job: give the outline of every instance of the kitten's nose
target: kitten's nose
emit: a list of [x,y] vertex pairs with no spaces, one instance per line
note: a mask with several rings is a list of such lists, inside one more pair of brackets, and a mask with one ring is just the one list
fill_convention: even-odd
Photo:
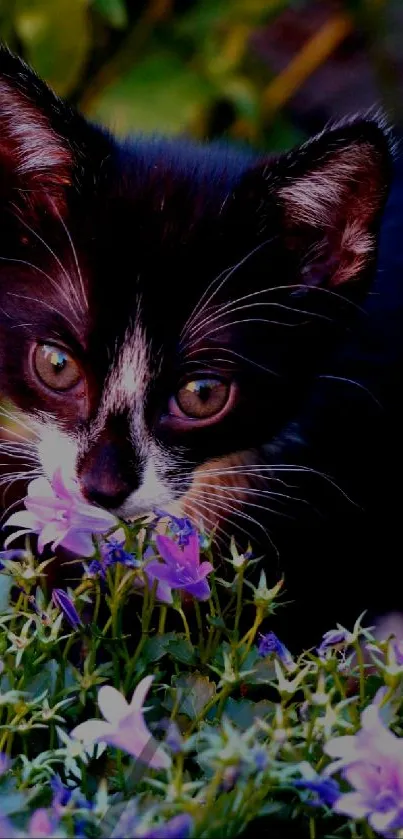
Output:
[[99,440],[86,455],[80,467],[78,476],[82,494],[90,502],[111,510],[116,510],[139,485],[139,480],[135,469],[131,470],[128,452],[124,452],[121,447],[113,443]]
[[93,479],[91,475],[87,475],[81,482],[81,490],[83,495],[89,502],[100,506],[107,509],[117,509],[126,499],[129,495],[132,489],[129,485],[122,481],[116,480],[107,480],[100,483],[98,478]]

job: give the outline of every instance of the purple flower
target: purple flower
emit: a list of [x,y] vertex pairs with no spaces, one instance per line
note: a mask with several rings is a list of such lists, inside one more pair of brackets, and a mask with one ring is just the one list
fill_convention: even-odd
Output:
[[26,510],[14,513],[3,526],[16,526],[20,528],[17,532],[10,535],[5,542],[5,546],[21,535],[26,535],[31,532],[38,534],[38,550],[41,554],[45,546],[50,542],[53,551],[59,544],[75,554],[85,557],[93,556],[94,550],[92,534],[103,533],[111,529],[116,522],[116,518],[108,512],[88,504],[82,496],[75,481],[65,482],[59,469],[55,474],[51,482],[44,478],[35,479],[28,485],[28,495],[24,501]]
[[257,747],[252,753],[253,761],[256,767],[257,771],[264,771],[267,767],[269,762],[269,758],[266,750],[262,748]]
[[403,639],[399,639],[395,638],[392,642],[394,655],[395,655],[396,664],[399,666],[403,666]]
[[107,567],[112,566],[118,563],[122,564],[128,567],[139,567],[140,563],[128,552],[125,549],[126,536],[123,528],[120,528],[109,536],[107,538],[101,546],[100,551],[103,563]]
[[325,778],[319,777],[316,779],[311,780],[305,779],[299,779],[294,782],[294,786],[310,791],[314,793],[314,798],[308,803],[312,806],[320,806],[322,805],[333,806],[335,802],[340,796],[340,790],[339,786],[335,780],[331,778]]
[[357,820],[366,818],[373,829],[381,835],[388,836],[399,828],[403,828],[403,740],[397,737],[383,724],[379,705],[374,703],[365,709],[361,716],[361,729],[357,734],[337,737],[330,740],[324,747],[325,752],[332,758],[338,758],[324,771],[328,775],[341,771],[343,777],[354,790],[340,795],[333,806],[334,811]]
[[0,572],[4,567],[3,560],[19,561],[23,561],[27,556],[27,551],[20,549],[13,549],[9,550],[0,551]]
[[120,528],[106,538],[100,548],[101,558],[92,560],[88,567],[88,571],[90,575],[99,575],[104,581],[106,577],[107,568],[119,563],[127,567],[135,568],[139,567],[141,563],[134,558],[134,556],[125,550],[125,546],[126,536],[123,528]]
[[169,527],[172,533],[177,537],[177,541],[180,546],[188,546],[190,537],[195,534],[195,529],[192,523],[187,517],[179,518],[164,511],[163,510],[155,509],[155,513],[157,517],[157,521],[168,518],[170,523]]
[[42,839],[42,837],[52,837],[57,826],[57,822],[55,818],[51,818],[48,811],[44,808],[40,808],[34,812],[30,819],[28,831],[28,836],[31,839]]
[[11,766],[11,761],[10,759],[4,752],[0,752],[0,777],[4,775],[10,768]]
[[164,562],[152,559],[145,567],[145,572],[151,584],[156,580],[163,584],[169,589],[182,589],[199,600],[207,600],[210,595],[210,589],[206,577],[214,569],[210,562],[200,562],[200,548],[197,534],[193,533],[189,538],[188,544],[182,548],[170,538],[160,535],[156,537],[157,548]]
[[188,814],[182,814],[172,818],[167,822],[152,829],[147,831],[147,839],[187,839],[190,837],[193,827],[193,818]]
[[274,632],[270,632],[264,635],[260,633],[260,639],[258,647],[258,653],[260,657],[264,658],[269,655],[273,654],[288,668],[295,669],[295,664],[290,653],[283,643],[279,639]]
[[71,736],[80,740],[86,745],[98,742],[105,742],[128,753],[152,767],[157,769],[166,768],[171,764],[169,757],[152,736],[144,720],[143,703],[153,680],[153,676],[147,676],[137,685],[130,703],[112,686],[104,686],[100,688],[98,695],[98,704],[105,720],[93,719],[80,724],[71,732]]
[[73,629],[77,629],[81,624],[81,620],[73,603],[64,590],[60,589],[54,589],[52,593],[52,599],[55,605],[61,610]]
[[183,738],[176,722],[172,720],[168,720],[167,731],[165,739],[165,743],[171,751],[172,753],[176,754],[182,752],[183,742]]
[[16,835],[15,831],[14,831],[13,827],[7,818],[0,813],[0,839],[13,839]]
[[55,811],[58,812],[68,804],[72,796],[72,791],[65,787],[61,780],[60,776],[56,774],[56,775],[51,778],[50,783],[51,788],[53,793],[52,806]]
[[331,630],[325,633],[323,637],[320,645],[317,649],[318,656],[322,658],[329,648],[337,648],[342,645],[345,645],[349,643],[350,633],[343,628],[340,628],[335,630]]

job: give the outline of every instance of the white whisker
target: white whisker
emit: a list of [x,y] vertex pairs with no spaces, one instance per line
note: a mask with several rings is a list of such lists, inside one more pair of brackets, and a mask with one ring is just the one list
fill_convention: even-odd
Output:
[[71,290],[72,294],[75,298],[78,306],[80,306],[80,301],[76,289],[68,272],[65,267],[62,263],[60,259],[45,240],[32,228],[21,218],[19,220],[22,225],[40,242],[51,255],[59,266],[67,280],[69,286]]
[[57,215],[69,241],[73,256],[76,268],[77,274],[80,284],[83,302],[81,309],[83,313],[86,311],[87,296],[84,282],[82,274],[80,267],[76,249],[72,238],[70,233],[60,213],[56,210]]
[[18,263],[26,266],[36,271],[46,278],[51,284],[63,297],[75,315],[76,313],[74,307],[73,308],[71,300],[59,283],[57,283],[53,277],[37,266],[30,262],[25,260],[6,257],[0,257],[0,260],[14,263]]
[[[274,236],[262,242],[249,252],[240,260],[234,265],[227,268],[211,281],[205,290],[185,323],[181,333],[182,338],[187,333],[189,329],[193,324],[196,317],[198,318],[221,288],[233,275],[237,270],[241,267],[254,255],[273,240]],[[216,283],[218,283],[217,287],[213,290],[209,297],[209,292]]]
[[354,380],[347,378],[326,374],[322,374],[317,377],[320,379],[325,379],[348,384],[355,386],[367,394],[375,403],[381,410],[384,410],[384,407],[371,391],[362,384]]
[[8,295],[13,297],[20,298],[36,303],[39,307],[44,306],[48,309],[56,313],[71,326],[73,332],[76,332],[77,328],[70,319],[68,319],[64,313],[60,312],[60,310],[48,303],[42,299],[40,300],[36,298],[12,292],[7,292]]

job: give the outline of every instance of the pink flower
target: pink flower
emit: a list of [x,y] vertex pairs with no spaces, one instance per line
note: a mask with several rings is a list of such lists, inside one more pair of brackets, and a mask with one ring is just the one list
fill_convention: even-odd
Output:
[[82,741],[86,745],[101,741],[127,752],[137,759],[156,769],[167,768],[171,764],[168,756],[153,737],[148,729],[143,716],[143,703],[153,681],[153,676],[147,676],[137,685],[130,703],[112,686],[105,686],[100,689],[98,695],[98,705],[106,721],[92,719],[80,724],[71,732],[71,736]]
[[156,536],[156,543],[159,553],[164,561],[152,560],[145,566],[145,572],[151,584],[156,580],[163,586],[163,599],[167,602],[167,590],[176,589],[181,589],[192,595],[199,600],[207,600],[210,596],[210,589],[206,577],[213,569],[212,563],[205,561],[200,564],[200,548],[198,536],[195,532],[189,536],[188,543],[182,547],[176,542],[166,536],[160,535]]
[[35,479],[28,485],[28,495],[24,501],[26,510],[14,513],[3,526],[16,526],[21,529],[10,535],[5,541],[5,546],[18,537],[32,532],[38,534],[38,550],[41,554],[46,544],[52,543],[52,551],[60,545],[75,554],[85,557],[93,556],[94,550],[92,534],[103,533],[111,529],[117,522],[116,518],[110,513],[100,508],[87,504],[79,491],[78,486],[72,481],[67,484],[62,477],[61,470],[57,470],[51,482],[44,478]]
[[338,759],[326,769],[327,776],[341,770],[344,779],[350,784],[354,791],[343,794],[339,797],[333,807],[334,811],[358,820],[366,818],[373,829],[382,835],[392,836],[398,828],[403,828],[403,740],[397,737],[383,724],[379,706],[374,703],[365,709],[361,717],[361,729],[356,735],[336,737],[330,740],[325,747],[325,751],[330,757]]

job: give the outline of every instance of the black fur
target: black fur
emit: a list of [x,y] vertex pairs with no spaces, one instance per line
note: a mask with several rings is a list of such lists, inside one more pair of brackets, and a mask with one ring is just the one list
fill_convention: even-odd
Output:
[[[3,49],[0,54],[0,366],[0,390],[27,414],[55,417],[62,428],[81,437],[76,472],[88,497],[114,508],[141,484],[146,463],[129,433],[129,411],[117,411],[94,433],[103,386],[127,330],[139,311],[150,351],[150,380],[144,400],[146,431],[173,457],[171,472],[166,465],[164,479],[178,498],[176,453],[182,456],[182,490],[191,488],[195,465],[253,449],[255,462],[273,467],[270,478],[253,477],[243,511],[259,521],[254,523],[237,515],[224,523],[246,546],[247,530],[266,554],[266,571],[273,582],[284,572],[287,598],[296,602],[278,615],[278,629],[286,643],[311,644],[337,620],[352,622],[366,606],[377,613],[403,606],[396,555],[399,530],[400,422],[402,288],[400,247],[403,233],[402,167],[382,120],[368,115],[339,125],[279,159],[260,159],[219,146],[200,146],[184,141],[137,138],[121,144],[62,104],[20,60]],[[173,422],[168,406],[180,382],[200,370],[237,381],[238,399],[220,422],[200,427]],[[84,370],[86,382],[66,395],[40,388],[29,361],[32,344],[53,341],[68,346]],[[210,336],[203,327],[190,357],[180,331],[208,284],[231,266],[238,266],[214,298],[221,305],[249,294],[256,305],[215,321]],[[79,278],[68,236],[74,241],[88,302],[88,314],[71,318],[71,287],[80,295]],[[392,180],[393,185],[383,217],[377,272],[375,240]],[[38,137],[44,151],[37,166],[28,156]],[[345,230],[357,231],[353,245],[345,239]],[[46,142],[54,165],[46,168]],[[33,141],[25,144],[21,161],[21,136]],[[255,489],[283,493],[268,497]]]

